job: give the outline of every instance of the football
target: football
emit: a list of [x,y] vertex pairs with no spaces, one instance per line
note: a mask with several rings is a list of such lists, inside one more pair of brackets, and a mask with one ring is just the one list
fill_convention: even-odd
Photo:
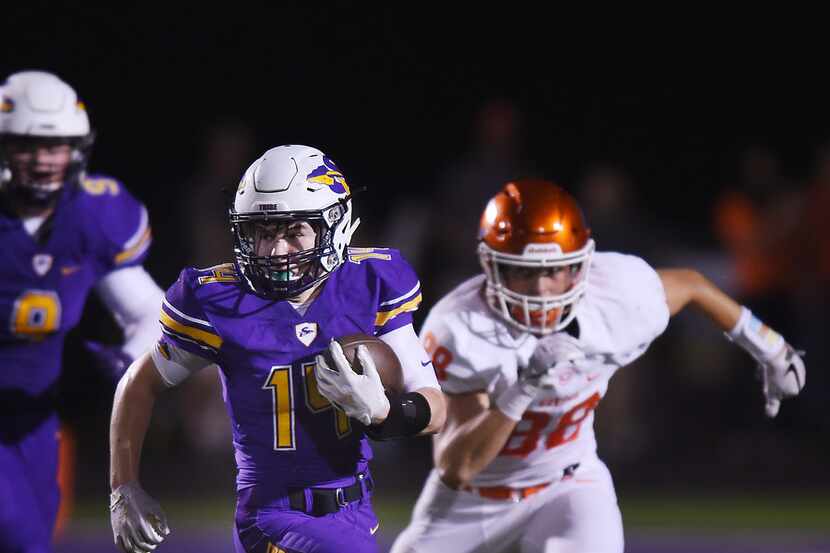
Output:
[[359,345],[365,345],[374,362],[385,390],[393,394],[403,394],[403,376],[400,362],[392,348],[387,344],[378,338],[364,334],[354,334],[341,337],[337,339],[343,349],[347,359],[357,373],[362,374],[362,368],[355,358],[356,350]]

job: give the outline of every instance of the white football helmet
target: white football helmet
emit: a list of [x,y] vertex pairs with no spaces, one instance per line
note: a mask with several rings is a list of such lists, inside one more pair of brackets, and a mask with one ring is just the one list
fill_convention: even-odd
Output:
[[[307,290],[324,279],[344,262],[347,247],[360,221],[352,219],[351,191],[343,175],[332,160],[315,148],[299,145],[285,145],[270,149],[247,169],[238,187],[232,208],[229,213],[234,242],[235,259],[240,273],[251,290],[261,296],[277,299],[289,298]],[[282,255],[258,255],[254,225],[263,222],[285,223],[305,220],[316,231],[316,242],[313,248]]]
[[[48,204],[55,198],[65,182],[76,182],[83,175],[94,138],[85,108],[73,88],[53,74],[41,71],[24,71],[10,75],[0,87],[0,185],[14,192],[26,203],[41,205]],[[69,144],[72,148],[70,162],[61,180],[57,182],[22,179],[15,172],[10,160],[10,149],[32,149],[57,144]]]

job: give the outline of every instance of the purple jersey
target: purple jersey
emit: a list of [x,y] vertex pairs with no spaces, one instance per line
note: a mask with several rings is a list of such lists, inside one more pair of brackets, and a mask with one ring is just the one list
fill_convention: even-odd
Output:
[[0,390],[14,389],[35,396],[47,390],[58,378],[65,334],[78,323],[89,289],[105,274],[115,269],[141,263],[145,258],[151,239],[146,209],[117,180],[100,176],[89,176],[77,187],[66,187],[58,201],[53,216],[43,224],[48,230],[48,238],[41,243],[27,233],[19,217],[0,211],[0,322]]
[[185,269],[166,295],[161,314],[163,339],[181,348],[219,364],[224,398],[231,419],[238,471],[236,487],[261,486],[280,494],[288,489],[329,483],[365,471],[372,452],[359,424],[334,409],[318,391],[313,370],[315,355],[325,349],[332,338],[358,333],[380,336],[410,323],[421,299],[418,277],[397,250],[376,248],[349,248],[348,260],[329,277],[303,316],[289,302],[264,299],[250,292],[239,280],[232,263],[202,270]]

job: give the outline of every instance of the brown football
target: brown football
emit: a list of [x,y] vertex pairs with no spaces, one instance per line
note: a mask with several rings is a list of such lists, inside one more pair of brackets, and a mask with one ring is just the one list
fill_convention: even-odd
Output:
[[387,344],[378,338],[364,334],[353,334],[336,339],[341,345],[347,358],[356,372],[362,374],[362,368],[359,362],[355,360],[356,349],[360,345],[365,345],[374,361],[384,389],[393,394],[403,394],[403,376],[400,361],[392,348]]

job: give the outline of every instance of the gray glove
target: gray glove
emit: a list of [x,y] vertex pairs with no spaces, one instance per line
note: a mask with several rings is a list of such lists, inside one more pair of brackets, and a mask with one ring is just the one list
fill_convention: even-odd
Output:
[[146,493],[136,481],[123,484],[113,491],[110,498],[111,524],[115,542],[125,553],[146,553],[154,550],[165,538],[170,532],[166,517],[159,504]]

